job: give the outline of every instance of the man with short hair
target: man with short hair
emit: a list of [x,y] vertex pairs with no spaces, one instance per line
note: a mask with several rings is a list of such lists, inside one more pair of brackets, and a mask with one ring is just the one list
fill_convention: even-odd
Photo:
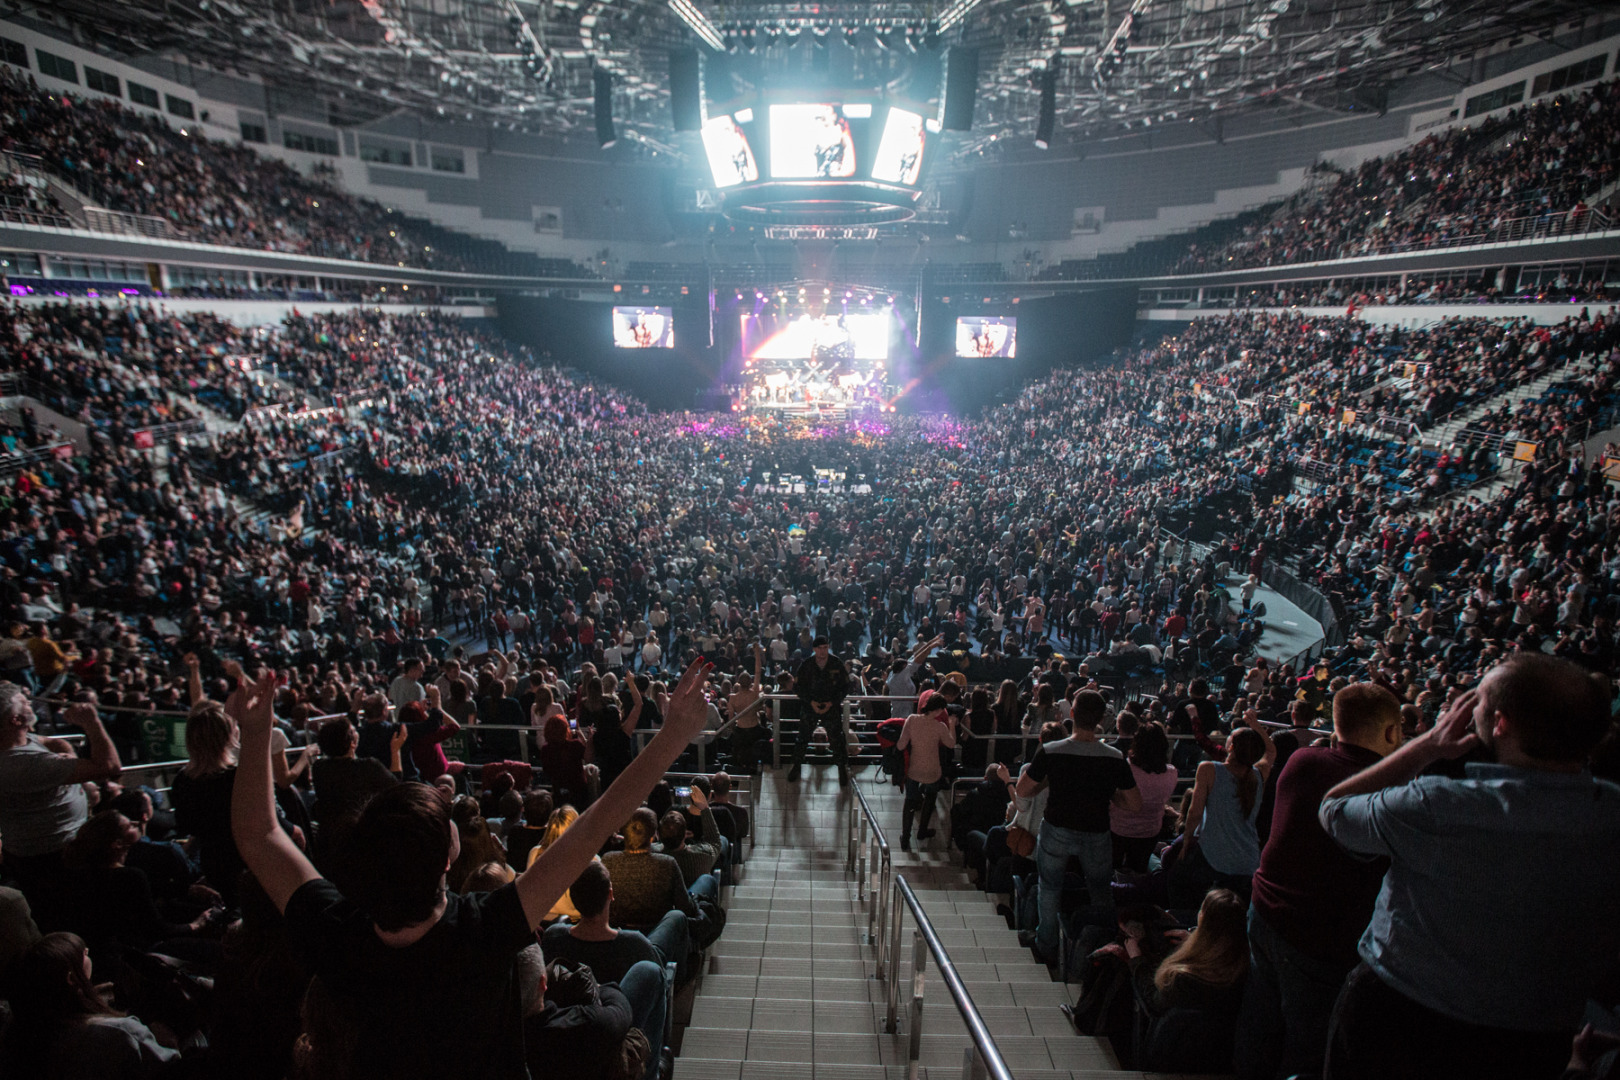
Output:
[[[1327,790],[1397,749],[1401,742],[1400,702],[1389,691],[1373,683],[1357,683],[1340,690],[1333,700],[1334,746],[1295,746],[1286,765],[1276,767],[1275,806],[1270,836],[1253,879],[1253,899],[1249,914],[1250,972],[1245,989],[1237,1043],[1237,1072],[1246,1080],[1320,1074],[1333,1004],[1356,958],[1355,946],[1370,916],[1389,861],[1360,859],[1345,852],[1322,828],[1316,813]],[[1312,714],[1299,701],[1293,715],[1308,724]]]
[[412,658],[405,665],[401,673],[390,685],[388,693],[389,700],[396,712],[413,702],[424,700],[427,695],[421,681],[426,668],[420,658]]
[[1037,958],[1052,964],[1058,957],[1058,918],[1063,881],[1069,858],[1079,858],[1092,907],[1111,908],[1113,852],[1109,810],[1111,805],[1132,813],[1141,810],[1142,797],[1125,756],[1099,739],[1097,733],[1106,713],[1106,701],[1097,690],[1081,690],[1074,696],[1072,736],[1041,745],[1016,785],[1018,798],[1027,799],[1050,787],[1037,844],[1039,918],[1034,949]]
[[[1391,859],[1370,923],[1357,948],[1362,962],[1350,975],[1334,1007],[1325,1072],[1335,1080],[1447,1076],[1533,1080],[1561,1075],[1586,1005],[1620,945],[1620,786],[1592,777],[1586,762],[1610,727],[1608,680],[1565,660],[1532,652],[1515,654],[1455,701],[1435,727],[1328,792],[1318,812],[1327,834],[1354,853]],[[1495,761],[1467,763],[1464,778],[1422,774],[1432,766],[1477,750]]]
[[825,727],[830,749],[837,767],[840,787],[848,786],[848,749],[844,729],[841,705],[848,692],[850,682],[848,671],[841,659],[831,654],[829,638],[817,635],[812,642],[813,654],[799,666],[795,680],[798,698],[804,707],[801,713],[799,740],[793,756],[787,778],[789,782],[797,782],[816,726]]
[[548,928],[542,936],[542,947],[548,957],[588,965],[602,982],[617,982],[636,962],[649,961],[659,964],[684,961],[688,945],[686,916],[678,911],[668,912],[651,933],[646,935],[631,929],[614,928],[609,919],[613,895],[611,876],[604,863],[596,861],[587,865],[570,888],[569,895],[580,917],[576,924],[560,922]]

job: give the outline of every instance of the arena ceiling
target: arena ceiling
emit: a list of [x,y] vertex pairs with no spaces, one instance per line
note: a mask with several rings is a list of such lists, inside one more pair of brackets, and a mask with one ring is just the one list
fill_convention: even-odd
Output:
[[319,97],[335,123],[362,123],[403,111],[429,118],[468,121],[564,137],[591,131],[593,67],[613,72],[620,132],[650,147],[669,149],[668,56],[671,48],[702,48],[711,99],[754,88],[825,84],[883,87],[918,101],[937,97],[941,49],[963,44],[980,48],[979,102],[973,131],[957,148],[971,154],[999,141],[1032,139],[1045,83],[1051,83],[1060,145],[1156,124],[1201,123],[1217,137],[1224,117],[1265,107],[1340,114],[1383,108],[1393,82],[1429,70],[1461,71],[1487,53],[1542,40],[1552,43],[1614,11],[1610,0],[834,0],[769,3],[702,0],[11,0],[7,10],[71,27],[85,43],[131,56],[156,56],[258,76],[284,101]]

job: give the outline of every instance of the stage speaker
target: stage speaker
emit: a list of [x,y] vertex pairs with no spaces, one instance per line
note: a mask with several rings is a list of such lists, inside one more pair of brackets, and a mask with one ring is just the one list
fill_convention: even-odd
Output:
[[696,49],[680,49],[671,51],[669,59],[670,88],[674,130],[680,132],[695,132],[702,128],[702,76],[700,54]]
[[1038,124],[1034,143],[1037,148],[1044,150],[1049,148],[1055,132],[1055,116],[1056,70],[1055,66],[1049,66],[1042,77]]
[[601,146],[605,149],[612,146],[616,141],[616,132],[612,112],[612,77],[610,72],[598,67],[593,71],[594,89],[595,121],[596,133]]
[[978,48],[955,46],[948,51],[944,95],[941,112],[943,130],[967,132],[971,130],[975,103],[979,56]]

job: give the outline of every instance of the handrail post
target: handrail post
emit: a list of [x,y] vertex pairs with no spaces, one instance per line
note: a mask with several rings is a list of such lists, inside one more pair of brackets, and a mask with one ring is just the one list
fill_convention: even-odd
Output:
[[920,1056],[923,1019],[925,969],[927,950],[926,942],[920,926],[913,930],[913,961],[912,994],[909,1024],[908,1076],[916,1077]]
[[781,699],[772,697],[771,704],[773,719],[774,738],[772,740],[773,768],[779,770],[781,766],[781,749],[784,735],[781,712]]
[[865,834],[866,830],[863,824],[860,830],[861,836],[857,839],[852,837],[856,851],[856,866],[852,868],[855,872],[857,884],[857,900],[865,905],[870,898],[867,877],[867,870],[870,844]]
[[[898,1010],[899,988],[897,973],[901,945],[902,901],[899,883],[893,884],[889,918],[888,965],[890,969],[887,985],[887,1005],[884,1032],[891,1034],[898,1033]],[[883,977],[885,964],[880,956],[878,977]]]

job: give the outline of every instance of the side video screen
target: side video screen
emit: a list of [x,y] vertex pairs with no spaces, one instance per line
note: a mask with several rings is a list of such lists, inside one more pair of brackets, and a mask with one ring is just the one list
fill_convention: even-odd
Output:
[[613,334],[614,346],[621,348],[670,348],[674,347],[672,309],[668,307],[641,307],[627,306],[612,308]]
[[961,357],[1016,357],[1016,318],[976,316],[972,317],[958,317],[956,323],[956,356]]

